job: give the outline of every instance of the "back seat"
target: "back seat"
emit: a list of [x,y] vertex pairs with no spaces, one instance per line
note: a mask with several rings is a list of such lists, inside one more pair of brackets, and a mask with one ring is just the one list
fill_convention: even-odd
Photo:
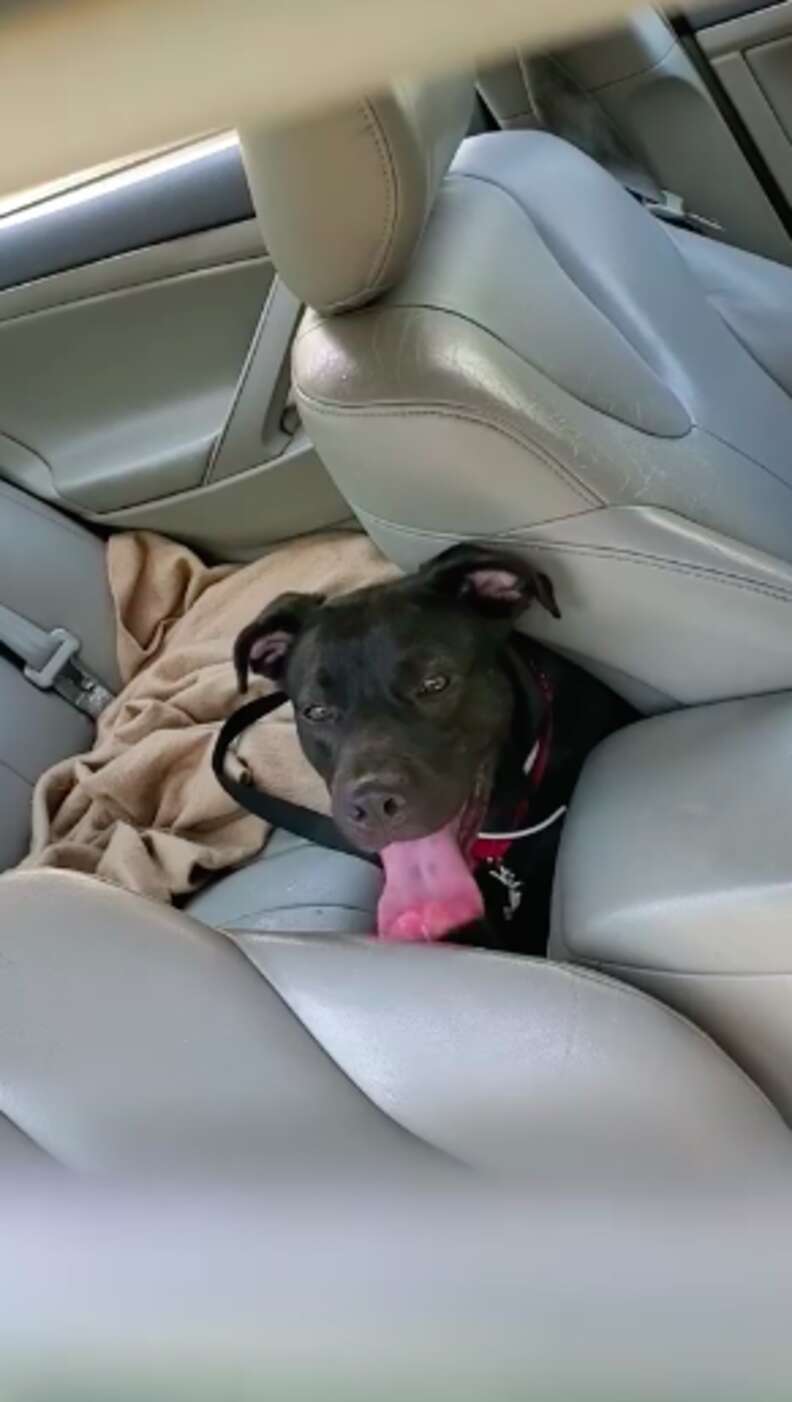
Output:
[[[394,946],[352,937],[373,930],[379,878],[370,865],[276,833],[262,856],[195,896],[185,913],[71,872],[4,872],[0,885],[0,1174],[53,1163],[79,1175],[158,1172],[355,1172],[381,1183],[386,1173],[461,1170],[580,1190],[724,1184],[789,1170],[792,1139],[772,1104],[723,1052],[683,1018],[629,987],[574,968],[459,949]],[[118,686],[112,613],[101,544],[87,529],[0,484],[0,599],[44,629],[65,625],[83,640],[82,661],[110,689]],[[11,660],[0,658],[0,863],[8,869],[27,849],[31,788],[45,766],[91,744],[91,722],[55,693],[38,691]]]
[[[64,626],[81,639],[81,663],[113,692],[119,687],[113,606],[107,581],[103,543],[88,529],[14,487],[0,481],[0,602],[47,631]],[[255,932],[306,927],[327,932],[371,929],[379,891],[379,877],[368,863],[322,851],[283,834],[275,835],[260,857],[197,895],[189,905],[196,917],[217,926]],[[29,845],[31,793],[38,778],[50,765],[91,747],[94,726],[89,718],[51,690],[40,690],[26,679],[18,662],[0,652],[0,872],[9,869],[24,857]]]

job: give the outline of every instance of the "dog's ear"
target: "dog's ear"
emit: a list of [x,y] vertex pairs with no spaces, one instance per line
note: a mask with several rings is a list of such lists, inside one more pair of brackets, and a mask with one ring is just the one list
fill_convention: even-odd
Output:
[[562,617],[550,579],[518,555],[504,552],[496,548],[471,544],[461,544],[451,548],[422,566],[418,576],[426,587],[448,597],[466,601],[479,611],[491,617],[506,620],[515,619],[535,600],[556,619]]
[[241,631],[235,642],[233,656],[240,692],[247,691],[248,673],[252,672],[274,681],[280,680],[284,674],[289,655],[297,638],[311,615],[324,603],[324,596],[317,594],[285,593],[272,602],[254,621]]

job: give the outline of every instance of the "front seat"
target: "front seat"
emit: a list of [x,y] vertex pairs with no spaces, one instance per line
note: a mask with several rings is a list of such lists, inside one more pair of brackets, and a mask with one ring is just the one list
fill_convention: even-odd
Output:
[[769,1101],[713,1042],[674,1012],[626,985],[569,967],[456,949],[403,946],[356,940],[262,936],[253,955],[184,914],[72,873],[34,872],[6,876],[0,885],[0,1169],[26,1173],[48,1162],[77,1175],[248,1175],[251,1182],[307,1180],[324,1186],[336,1174],[352,1190],[375,1184],[387,1209],[389,1185],[426,1173],[439,1182],[503,1179],[576,1194],[606,1191],[612,1204],[622,1190],[659,1193],[665,1203],[672,1188],[756,1187],[764,1174],[789,1174],[792,1137]]
[[244,157],[266,243],[285,282],[310,307],[293,348],[294,377],[300,410],[322,458],[367,531],[400,564],[411,567],[460,536],[504,540],[538,558],[553,576],[563,616],[561,625],[532,618],[531,629],[578,655],[646,710],[792,687],[792,456],[792,270],[659,222],[582,151],[544,132],[505,132],[466,136],[473,83],[457,77],[425,83],[400,83],[385,93],[290,125],[242,132]]

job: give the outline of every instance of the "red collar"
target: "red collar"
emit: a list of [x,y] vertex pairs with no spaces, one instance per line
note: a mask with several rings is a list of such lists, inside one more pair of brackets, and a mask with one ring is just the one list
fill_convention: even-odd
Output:
[[[527,791],[516,807],[512,821],[514,829],[519,829],[528,816],[545,776],[552,747],[553,729],[553,704],[554,692],[552,684],[544,672],[531,662],[530,669],[542,693],[545,704],[545,712],[535,746],[526,758]],[[517,839],[515,835],[494,836],[478,835],[471,848],[471,863],[475,867],[484,862],[501,862]]]

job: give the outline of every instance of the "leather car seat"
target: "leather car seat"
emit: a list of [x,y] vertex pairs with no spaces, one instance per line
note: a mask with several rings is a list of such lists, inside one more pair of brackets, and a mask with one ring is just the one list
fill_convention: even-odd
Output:
[[589,756],[572,799],[561,841],[554,886],[550,957],[591,967],[633,984],[664,1001],[707,1031],[770,1096],[792,1125],[792,883],[789,767],[792,756],[792,694],[778,694],[716,704],[652,718],[616,733]]
[[[114,615],[106,574],[104,550],[99,538],[77,522],[5,482],[0,482],[0,603],[47,631],[65,626],[81,640],[80,661],[111,691],[118,688]],[[191,906],[197,918],[219,925],[233,925],[243,930],[310,928],[321,932],[370,930],[380,889],[379,876],[369,863],[312,848],[287,834],[275,834],[259,857],[194,897]],[[25,678],[18,661],[0,650],[0,873],[22,860],[29,846],[32,789],[41,773],[54,763],[91,747],[93,722],[52,690],[41,690]]]
[[300,411],[319,452],[367,531],[400,564],[411,567],[461,536],[500,539],[531,554],[552,574],[563,615],[561,624],[532,618],[531,629],[586,661],[646,711],[792,686],[792,457],[792,270],[662,223],[580,150],[544,132],[497,132],[465,139],[473,88],[467,79],[397,84],[381,95],[274,128],[242,131],[244,159],[266,243],[285,283],[310,306],[294,344],[293,371]]
[[[82,641],[81,660],[112,692],[118,685],[114,619],[101,541],[78,523],[5,482],[0,482],[0,603],[47,631],[66,626]],[[40,690],[25,678],[18,663],[0,648],[0,872],[23,858],[29,843],[31,792],[40,774],[51,765],[91,746],[93,722],[51,690]]]
[[386,945],[373,941],[263,936],[244,953],[226,936],[178,912],[76,874],[42,872],[7,875],[0,882],[0,1163],[15,1171],[49,1161],[80,1175],[252,1175],[257,1184],[276,1175],[322,1182],[337,1173],[351,1186],[452,1170],[566,1191],[661,1192],[693,1186],[708,1193],[789,1170],[792,1139],[771,1103],[713,1042],[675,1013],[623,984],[558,965],[454,949]]

